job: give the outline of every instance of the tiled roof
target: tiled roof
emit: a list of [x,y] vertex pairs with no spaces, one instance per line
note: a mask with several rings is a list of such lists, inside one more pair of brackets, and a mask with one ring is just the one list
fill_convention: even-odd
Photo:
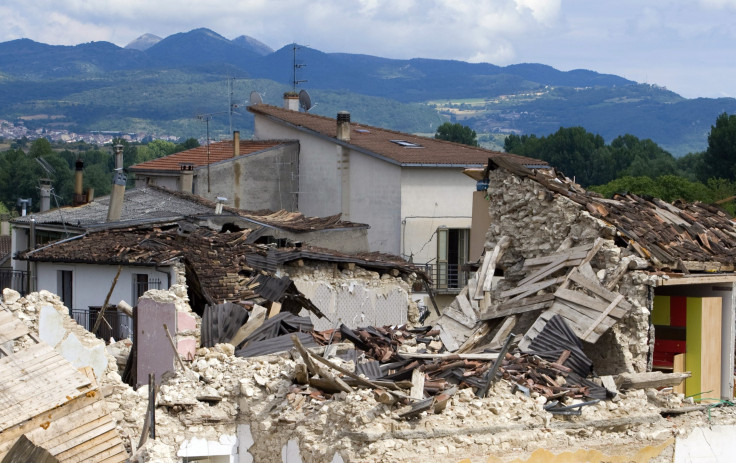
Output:
[[[204,204],[195,198],[172,194],[166,190],[159,188],[142,187],[125,190],[120,223],[136,221],[156,220],[211,213],[215,210],[212,204]],[[110,196],[98,197],[90,203],[75,207],[65,207],[19,217],[12,221],[18,224],[28,224],[34,218],[37,225],[67,225],[80,228],[85,228],[106,222],[109,206]]]
[[235,232],[217,232],[205,227],[183,227],[173,224],[165,226],[145,225],[133,227],[92,231],[73,239],[59,241],[27,253],[22,253],[20,257],[34,261],[118,265],[162,265],[174,258],[182,258],[195,273],[203,289],[213,302],[235,301],[254,294],[243,281],[255,276],[261,271],[271,271],[267,267],[301,259],[327,262],[354,263],[365,268],[387,271],[396,269],[407,274],[419,271],[399,257],[373,253],[349,255],[326,249],[306,247],[287,247],[275,249],[268,246],[247,243],[251,229]]
[[[485,165],[489,158],[501,157],[528,167],[548,165],[543,161],[511,154],[492,151],[484,149],[375,127],[357,123],[351,121],[350,142],[339,141],[336,137],[336,119],[290,110],[263,104],[249,106],[248,110],[257,115],[265,116],[275,121],[326,137],[331,138],[337,143],[344,143],[356,149],[382,157],[389,161],[406,166],[417,165],[443,165],[474,166]],[[395,141],[405,141],[422,147],[412,147],[396,143]]]
[[[122,210],[121,221],[113,223],[106,223],[109,204],[109,196],[97,198],[91,203],[76,207],[66,207],[16,218],[12,222],[20,224],[28,224],[33,217],[38,225],[64,225],[82,229],[116,227],[138,224],[171,221],[186,217],[208,216],[214,214],[216,203],[196,195],[173,191],[157,186],[147,186],[126,190]],[[307,217],[298,212],[262,210],[248,211],[224,206],[222,215],[242,218],[255,224],[297,232],[346,228],[365,228],[369,225],[354,222],[342,221],[340,214],[326,217]]]
[[721,271],[732,272],[736,270],[736,227],[725,212],[715,206],[701,203],[688,203],[677,201],[671,204],[657,198],[638,196],[634,194],[617,195],[612,199],[606,199],[595,193],[589,192],[562,175],[551,176],[540,171],[535,171],[497,160],[495,164],[516,174],[536,181],[552,191],[565,196],[584,208],[593,216],[615,227],[621,240],[630,245],[637,254],[651,262],[654,268],[686,271]]
[[[162,171],[179,171],[182,164],[192,164],[196,167],[204,166],[233,158],[233,140],[223,141],[209,144],[209,156],[207,145],[201,146],[128,167],[131,172],[155,170]],[[264,141],[240,140],[240,156],[248,155],[261,151],[270,149],[288,142],[280,141]]]

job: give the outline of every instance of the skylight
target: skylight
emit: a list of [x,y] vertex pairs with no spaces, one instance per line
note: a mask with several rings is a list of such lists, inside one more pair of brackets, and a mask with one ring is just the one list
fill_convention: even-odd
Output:
[[403,147],[408,148],[423,148],[423,146],[419,144],[411,142],[404,140],[390,140],[391,142]]

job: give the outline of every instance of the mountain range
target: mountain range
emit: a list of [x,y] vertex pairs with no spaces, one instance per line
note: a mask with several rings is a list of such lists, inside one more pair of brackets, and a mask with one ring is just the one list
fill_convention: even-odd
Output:
[[94,42],[70,46],[49,45],[23,39],[0,43],[0,118],[12,121],[22,120],[31,128],[83,130],[110,130],[197,137],[202,133],[201,115],[208,115],[213,133],[226,136],[231,125],[247,134],[252,128],[252,118],[241,108],[251,91],[259,91],[265,102],[280,105],[282,93],[294,89],[294,80],[309,91],[316,104],[310,112],[332,116],[339,110],[350,110],[355,121],[403,131],[431,134],[445,120],[460,121],[482,135],[521,133],[546,135],[563,126],[580,126],[609,140],[626,133],[653,140],[676,156],[705,149],[709,129],[721,112],[736,113],[736,100],[730,98],[708,99],[686,99],[658,85],[640,84],[619,76],[586,70],[560,71],[544,64],[525,63],[501,67],[491,64],[421,58],[402,60],[347,53],[328,53],[295,44],[276,50],[245,34],[231,40],[204,28],[162,38],[146,33],[123,48],[108,42]]

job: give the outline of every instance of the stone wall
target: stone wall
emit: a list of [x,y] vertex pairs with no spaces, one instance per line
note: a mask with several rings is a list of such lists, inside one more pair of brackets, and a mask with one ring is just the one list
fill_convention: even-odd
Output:
[[599,374],[619,373],[623,371],[645,371],[647,363],[650,300],[649,289],[653,282],[647,275],[639,270],[646,267],[647,263],[632,255],[630,251],[619,246],[614,227],[592,216],[580,205],[561,195],[554,193],[537,182],[511,174],[501,168],[490,172],[489,200],[489,211],[491,225],[486,236],[486,248],[491,250],[502,236],[508,236],[512,241],[503,256],[500,267],[504,269],[508,281],[499,283],[499,290],[507,289],[524,276],[519,271],[524,259],[547,255],[555,252],[564,243],[569,247],[593,243],[599,237],[606,239],[602,248],[591,263],[600,280],[605,281],[619,265],[627,265],[629,269],[614,290],[624,295],[635,307],[595,344],[586,346],[586,352],[590,355]]

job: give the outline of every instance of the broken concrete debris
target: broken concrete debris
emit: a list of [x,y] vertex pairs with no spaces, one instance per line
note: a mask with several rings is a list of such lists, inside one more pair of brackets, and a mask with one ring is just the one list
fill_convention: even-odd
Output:
[[[493,354],[448,354],[432,327],[366,327],[354,330],[343,326],[334,332],[305,332],[321,347],[305,349],[314,369],[310,371],[305,358],[294,349],[294,339],[282,352],[246,358],[237,356],[235,347],[225,342],[197,349],[193,358],[184,360],[187,368],[165,376],[156,396],[156,439],[148,439],[142,448],[137,448],[148,403],[149,388],[144,385],[135,390],[121,381],[117,360],[128,348],[129,342],[117,342],[107,347],[109,364],[100,380],[99,397],[104,398],[121,439],[134,461],[174,462],[205,455],[247,455],[254,461],[416,461],[417,456],[440,455],[450,461],[515,449],[515,454],[529,454],[536,448],[559,449],[603,440],[610,446],[659,444],[679,432],[681,421],[676,427],[660,417],[660,404],[674,405],[684,400],[668,393],[633,389],[619,391],[619,402],[604,401],[578,408],[580,416],[556,415],[544,409],[554,400],[571,407],[591,401],[596,383],[575,384],[564,359],[553,363],[533,354],[506,354],[499,368],[498,379],[485,398],[478,398],[474,391],[493,361]],[[40,305],[65,310],[56,295],[34,293],[23,298],[6,289],[2,306],[27,325],[28,333],[13,341],[12,350],[17,351],[31,345]],[[724,423],[735,423],[733,416],[715,408],[710,413]],[[411,391],[422,377],[421,397]],[[306,367],[306,382],[298,380],[301,366]],[[183,305],[177,296],[162,298]],[[660,398],[655,406],[649,395]],[[299,459],[281,460],[287,454]]]

